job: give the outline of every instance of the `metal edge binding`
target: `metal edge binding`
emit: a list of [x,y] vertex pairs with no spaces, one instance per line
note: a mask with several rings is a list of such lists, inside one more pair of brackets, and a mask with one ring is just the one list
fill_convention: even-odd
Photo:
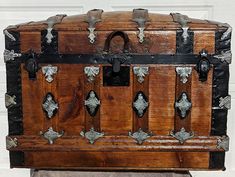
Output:
[[103,11],[102,9],[94,9],[89,11],[88,10],[87,15],[85,21],[87,24],[88,22],[88,28],[87,28],[89,32],[88,39],[89,37],[89,41],[92,45],[95,41],[96,36],[94,30],[95,32],[95,27],[96,23],[100,22],[101,20],[101,18]]
[[13,138],[8,136],[6,138],[6,149],[8,150],[12,148],[14,148],[18,146],[18,139],[17,138]]
[[231,50],[230,50],[223,52],[222,50],[221,54],[217,55],[214,55],[214,57],[218,59],[222,62],[227,62],[225,63],[231,64],[232,60],[232,55]]
[[214,24],[220,27],[226,27],[227,29],[223,34],[221,37],[221,40],[224,40],[230,35],[232,31],[232,27],[227,23],[222,23],[217,21],[207,20],[205,20],[209,23]]
[[3,55],[4,57],[4,61],[5,63],[9,61],[14,61],[16,57],[20,57],[23,55],[20,53],[15,53],[14,50],[10,50],[12,51],[5,49]]
[[132,131],[128,132],[129,137],[130,137],[136,140],[139,145],[143,144],[143,143],[146,139],[151,137],[152,135],[153,137],[153,133],[151,132],[147,132],[149,133],[144,132],[140,127],[139,130],[133,133],[131,132]]
[[18,28],[18,26],[16,25],[11,25],[9,26],[5,29],[3,31],[4,36],[5,35],[10,39],[12,40],[10,41],[16,41],[16,38],[8,31],[9,29]]
[[17,96],[13,95],[12,96],[6,93],[5,94],[5,107],[8,108],[9,108],[17,104],[16,101],[16,97]]
[[226,151],[229,151],[229,140],[230,140],[228,136],[221,136],[223,137],[218,138],[217,143],[217,147],[218,149],[222,149]]
[[139,42],[141,43],[145,42],[144,41],[145,34],[144,36],[145,24],[148,20],[149,22],[149,18],[148,11],[147,9],[143,9],[139,8],[141,9],[133,9],[132,20],[133,21],[137,23],[138,25],[139,35],[138,33]]
[[49,45],[52,41],[52,37],[53,38],[52,32],[54,25],[60,23],[63,19],[63,18],[67,16],[66,14],[57,14],[57,15],[50,17],[46,20],[45,24],[47,24],[47,35],[46,33],[47,42]]
[[227,110],[231,109],[231,95],[229,95],[225,97],[220,97],[219,100],[219,105],[216,107],[212,107],[213,110],[222,109],[227,109]]
[[104,132],[101,132],[101,133],[94,130],[94,126],[93,128],[92,126],[90,130],[86,132],[83,130],[80,132],[80,135],[85,138],[88,139],[90,144],[94,144],[97,139],[102,137],[104,136]]
[[172,17],[174,22],[176,22],[180,24],[181,25],[181,29],[183,30],[182,36],[185,44],[186,43],[187,43],[189,37],[188,30],[189,28],[188,23],[191,22],[188,16],[180,14],[181,13],[170,13],[170,14]]

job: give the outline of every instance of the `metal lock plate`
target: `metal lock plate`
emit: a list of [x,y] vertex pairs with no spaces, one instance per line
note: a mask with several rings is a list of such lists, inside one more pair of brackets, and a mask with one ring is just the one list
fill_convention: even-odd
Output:
[[128,66],[121,66],[119,72],[113,72],[113,67],[111,66],[104,66],[103,69],[103,86],[129,86],[130,84],[130,67]]

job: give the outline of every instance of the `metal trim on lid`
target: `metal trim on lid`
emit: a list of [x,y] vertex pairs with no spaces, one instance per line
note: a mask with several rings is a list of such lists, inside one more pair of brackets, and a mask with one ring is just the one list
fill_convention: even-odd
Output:
[[184,40],[184,43],[187,43],[188,41],[189,36],[188,31],[189,28],[188,23],[191,22],[191,21],[188,16],[180,14],[181,13],[170,13],[170,14],[172,17],[174,22],[176,22],[180,24],[181,25],[181,29],[183,30],[182,36]]
[[47,42],[49,45],[52,41],[52,40],[54,37],[52,33],[53,28],[55,24],[57,24],[61,22],[63,18],[67,16],[66,14],[58,14],[58,15],[50,17],[46,20],[45,24],[47,24],[47,32],[46,39],[47,37]]
[[145,34],[144,36],[145,24],[148,20],[149,22],[149,18],[148,11],[147,9],[133,9],[133,11],[132,20],[138,24],[138,27],[137,27],[139,31],[138,38],[139,38],[139,42],[141,43],[145,42],[144,41]]
[[95,41],[96,35],[94,31],[95,31],[95,27],[96,23],[101,22],[101,18],[103,11],[102,9],[95,9],[91,10],[87,12],[87,16],[85,22],[89,23],[88,24],[88,28],[87,28],[89,31],[89,36],[88,34],[89,41],[92,45]]

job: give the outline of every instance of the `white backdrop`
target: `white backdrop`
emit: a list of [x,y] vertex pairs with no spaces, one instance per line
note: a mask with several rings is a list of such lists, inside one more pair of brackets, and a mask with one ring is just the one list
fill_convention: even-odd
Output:
[[[11,24],[15,24],[23,22],[41,20],[56,14],[65,14],[69,15],[76,14],[85,13],[89,10],[95,8],[101,8],[105,11],[126,10],[131,10],[134,8],[147,8],[151,12],[156,12],[169,14],[171,12],[178,12],[197,18],[213,20],[229,23],[235,30],[235,20],[233,19],[235,15],[235,1],[209,0],[163,0],[106,0],[99,1],[91,0],[59,0],[55,1],[43,0],[38,1],[32,0],[0,0],[0,31],[3,31],[4,28]],[[9,169],[9,160],[8,153],[5,149],[5,137],[8,131],[7,117],[6,110],[4,106],[4,95],[6,91],[5,74],[5,66],[3,61],[4,39],[3,34],[0,32],[0,112],[0,177],[29,177],[29,170],[25,169]],[[227,169],[226,172],[192,172],[193,177],[234,177],[235,173],[235,128],[233,119],[235,112],[234,102],[235,94],[235,62],[233,62],[231,66],[230,81],[230,93],[232,96],[232,108],[229,112],[228,121],[228,133],[231,138],[230,145],[230,150],[226,155],[226,165]],[[232,45],[232,51],[235,51],[235,45]],[[232,44],[235,42],[233,37]]]

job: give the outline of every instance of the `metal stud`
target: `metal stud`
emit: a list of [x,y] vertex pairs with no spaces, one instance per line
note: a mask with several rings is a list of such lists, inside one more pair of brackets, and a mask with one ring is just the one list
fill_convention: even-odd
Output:
[[145,66],[141,66],[137,67],[133,67],[133,71],[136,76],[138,77],[138,81],[139,83],[143,83],[144,81],[144,79],[145,75],[149,74],[149,67]]
[[184,92],[183,92],[180,97],[178,101],[176,102],[175,103],[175,107],[179,113],[179,114],[181,118],[185,118],[187,114],[187,113],[190,109],[192,107],[192,103],[188,100],[188,97],[186,93]]
[[93,129],[95,128],[93,127],[89,130],[91,131],[85,132],[86,131],[81,131],[80,134],[81,136],[86,138],[87,139],[88,139],[90,144],[94,144],[95,140],[98,140],[96,139],[100,138],[104,136],[104,133],[103,132],[99,133],[101,132],[97,132]]
[[54,131],[52,127],[51,127],[48,129],[49,130],[43,133],[44,132],[40,131],[40,135],[44,137],[46,139],[47,139],[49,144],[54,144],[54,141],[58,138],[62,137],[64,135],[64,131],[62,131],[59,133],[55,131]]
[[54,97],[51,93],[47,93],[45,97],[44,101],[42,105],[43,110],[47,113],[47,117],[50,118],[52,118],[54,116],[58,109],[58,103],[55,102]]
[[130,132],[128,133],[130,137],[136,140],[137,142],[137,144],[143,144],[143,143],[146,139],[151,137],[153,135],[152,132],[147,133],[145,132],[140,128],[139,129],[136,133],[135,131],[132,135],[132,132]]
[[96,93],[92,90],[88,93],[87,99],[85,101],[85,105],[89,114],[94,117],[96,114],[99,108],[99,106],[101,103],[101,102],[98,97]]
[[42,72],[45,76],[46,77],[46,81],[50,83],[53,81],[53,75],[57,73],[58,69],[58,67],[56,66],[49,65],[47,66],[43,66],[42,68]]
[[149,104],[147,100],[147,98],[144,94],[143,92],[138,92],[134,100],[133,104],[133,108],[136,113],[137,114],[139,118],[143,117],[144,113],[145,113]]
[[178,141],[182,144],[184,144],[185,141],[189,139],[194,137],[194,132],[186,132],[185,128],[183,126],[180,131],[175,133],[173,129],[170,133],[170,135],[178,140],[180,140]]

